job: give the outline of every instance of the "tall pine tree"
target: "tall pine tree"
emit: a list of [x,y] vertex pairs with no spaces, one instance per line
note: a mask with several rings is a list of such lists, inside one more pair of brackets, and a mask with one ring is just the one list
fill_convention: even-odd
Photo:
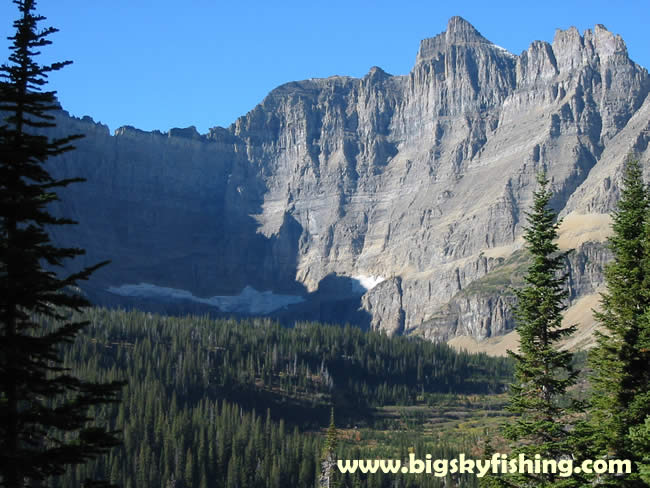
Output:
[[638,459],[636,462],[636,466],[639,471],[639,478],[648,485],[650,485],[650,415],[646,417],[644,424],[630,428],[630,441],[632,448],[634,448],[638,454]]
[[[613,260],[606,266],[605,275],[607,291],[601,294],[601,311],[593,314],[602,329],[596,333],[597,345],[591,352],[590,360],[594,373],[590,379],[593,387],[593,395],[591,401],[591,422],[593,426],[593,439],[594,455],[631,460],[640,462],[644,456],[629,439],[631,429],[640,428],[650,413],[650,290],[650,202],[638,160],[629,157],[624,169],[620,199],[612,218],[613,235],[609,238],[608,245],[613,254]],[[623,479],[619,477],[601,477],[600,483],[612,486],[647,486],[639,477],[637,472]]]
[[[515,314],[520,341],[519,353],[508,351],[515,361],[515,382],[510,386],[508,410],[518,416],[504,428],[504,436],[511,441],[512,449],[511,458],[523,454],[530,460],[539,454],[541,458],[558,460],[570,457],[573,450],[571,431],[572,417],[582,408],[578,402],[565,402],[567,388],[575,383],[577,374],[571,367],[572,353],[559,350],[559,341],[573,333],[576,326],[562,327],[562,315],[568,296],[565,269],[565,253],[561,253],[556,243],[558,223],[556,213],[548,206],[553,193],[548,188],[548,179],[543,175],[538,175],[539,189],[535,192],[532,210],[527,214],[528,222],[524,237],[531,260],[525,279],[525,285],[515,292],[518,300]],[[514,474],[497,480],[509,486],[577,486],[579,482],[576,478],[563,478],[553,473],[541,474]],[[496,485],[492,478],[487,484]]]
[[[58,198],[54,191],[80,179],[58,180],[52,177],[43,165],[47,160],[72,149],[71,142],[80,136],[51,139],[43,133],[45,129],[54,126],[52,111],[58,109],[54,92],[42,91],[49,73],[65,67],[69,61],[41,67],[34,59],[39,53],[38,49],[51,43],[47,38],[57,30],[53,28],[38,29],[37,24],[45,18],[35,15],[35,0],[14,0],[20,16],[14,23],[15,33],[11,38],[9,62],[0,66],[0,113],[5,116],[0,129],[0,385],[0,484],[12,488],[63,473],[68,465],[79,464],[104,452],[119,441],[114,434],[92,423],[88,413],[90,407],[117,400],[120,383],[99,384],[80,380],[63,367],[59,349],[72,341],[86,323],[69,321],[70,313],[88,305],[87,301],[73,291],[78,281],[85,279],[101,264],[64,277],[54,271],[67,259],[84,253],[81,249],[56,247],[47,234],[47,227],[72,224],[70,220],[53,216],[47,206]],[[40,328],[35,320],[36,314],[46,317],[52,326],[48,329]],[[101,486],[89,481],[87,485]]]
[[333,488],[338,486],[337,465],[336,452],[338,445],[338,434],[334,417],[334,409],[332,406],[330,414],[330,421],[326,436],[325,444],[323,450],[321,465],[321,469],[320,486],[326,488]]

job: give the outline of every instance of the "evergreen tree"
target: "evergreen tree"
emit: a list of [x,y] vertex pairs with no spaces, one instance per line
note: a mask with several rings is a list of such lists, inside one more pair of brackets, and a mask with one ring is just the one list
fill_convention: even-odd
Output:
[[[601,311],[593,314],[602,329],[596,332],[597,346],[591,351],[590,360],[594,373],[590,379],[593,387],[591,418],[593,429],[593,444],[596,455],[640,462],[643,456],[629,440],[630,430],[642,425],[650,411],[650,284],[650,227],[648,190],[643,182],[642,168],[636,159],[628,159],[624,172],[620,199],[612,218],[613,235],[609,238],[608,245],[613,254],[613,260],[606,266],[605,273],[607,291],[601,294]],[[646,486],[635,473],[625,479],[600,480],[613,486]]]
[[[58,199],[54,191],[80,179],[56,180],[43,166],[47,160],[72,149],[71,142],[80,136],[50,139],[41,130],[55,125],[50,111],[58,109],[54,93],[41,90],[49,73],[60,69],[70,62],[63,62],[41,67],[33,58],[39,54],[38,49],[51,43],[47,38],[57,29],[38,30],[37,24],[45,18],[34,14],[35,0],[13,0],[19,11],[19,19],[14,22],[15,34],[11,38],[9,62],[0,66],[0,110],[6,117],[0,131],[0,381],[0,481],[7,487],[23,486],[27,480],[40,480],[63,473],[67,465],[82,463],[105,452],[118,443],[114,433],[89,424],[88,408],[94,405],[116,401],[120,386],[118,382],[97,384],[79,380],[63,367],[59,356],[61,346],[72,342],[85,323],[68,320],[70,313],[87,305],[86,300],[72,291],[78,281],[85,279],[101,264],[64,277],[52,271],[67,259],[83,254],[81,249],[56,247],[50,240],[45,227],[72,224],[70,220],[56,217],[48,212],[48,204]],[[35,313],[59,325],[48,332],[37,326]]]
[[327,431],[326,438],[323,450],[323,458],[321,464],[322,470],[320,480],[320,486],[330,488],[337,486],[336,479],[337,466],[336,463],[336,451],[338,443],[338,435],[334,418],[334,409],[332,406],[330,414],[330,423]]
[[[564,398],[568,387],[575,383],[577,374],[571,367],[572,354],[567,351],[559,351],[558,342],[574,332],[576,326],[562,327],[562,314],[568,294],[564,271],[566,254],[560,252],[555,242],[559,223],[556,214],[548,205],[553,193],[548,190],[548,179],[543,175],[538,175],[539,189],[535,192],[532,211],[527,214],[528,224],[524,236],[526,247],[532,259],[525,278],[525,285],[515,292],[518,299],[515,314],[520,341],[519,353],[508,351],[515,361],[515,382],[510,386],[508,410],[519,415],[504,430],[504,436],[512,442],[511,458],[523,454],[531,460],[538,454],[544,459],[559,459],[572,456],[572,441],[569,427],[571,423],[570,416],[580,410],[580,404],[572,401],[568,407],[561,406],[560,400]],[[508,486],[570,486],[579,484],[577,478],[561,478],[556,473],[542,474],[513,474],[505,477]],[[494,480],[485,480],[493,486]]]
[[650,416],[648,416],[643,424],[630,429],[630,439],[632,447],[639,453],[638,457],[639,459],[636,463],[639,470],[639,477],[648,485],[650,485]]
[[[502,479],[492,473],[488,473],[488,474],[480,479],[478,483],[481,488],[499,488],[503,486]],[[482,459],[490,459],[496,452],[492,445],[490,433],[488,429],[485,429],[484,434],[484,438],[482,450]]]
[[332,406],[330,413],[330,421],[327,432],[326,436],[325,451],[327,453],[335,453],[338,445],[338,435],[335,423],[334,413],[334,409]]

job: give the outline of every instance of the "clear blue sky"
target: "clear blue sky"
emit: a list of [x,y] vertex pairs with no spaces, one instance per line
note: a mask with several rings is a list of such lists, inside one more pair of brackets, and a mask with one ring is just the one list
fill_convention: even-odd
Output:
[[[455,14],[466,18],[488,39],[518,55],[534,40],[552,41],[556,28],[577,27],[581,33],[599,22],[625,39],[632,60],[650,69],[650,0],[620,1],[478,1],[474,2],[354,0],[301,1],[153,0],[38,0],[38,12],[47,17],[46,23],[61,30],[51,37],[54,45],[44,48],[42,61],[73,59],[74,64],[51,76],[50,88],[58,91],[63,107],[76,116],[89,115],[113,129],[126,124],[147,130],[195,125],[201,133],[216,125],[227,126],[258,104],[272,88],[289,81],[335,75],[363,76],[374,64],[395,75],[410,72],[421,40],[445,30],[448,19]],[[0,62],[6,61],[8,54],[6,37],[13,32],[11,24],[16,15],[15,5],[6,0],[0,3]]]

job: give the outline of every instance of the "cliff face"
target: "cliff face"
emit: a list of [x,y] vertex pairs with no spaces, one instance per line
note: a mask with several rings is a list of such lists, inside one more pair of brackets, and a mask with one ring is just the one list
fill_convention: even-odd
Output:
[[[594,232],[586,223],[591,215],[609,213],[617,199],[621,165],[629,151],[636,151],[647,163],[650,122],[649,73],[630,60],[623,40],[599,25],[581,35],[575,28],[557,32],[552,44],[536,41],[518,57],[491,43],[466,21],[454,16],[444,33],[422,42],[411,73],[394,77],[375,67],[361,79],[336,77],[289,83],[272,91],[256,108],[226,129],[216,128],[201,136],[193,128],[147,133],[125,126],[111,136],[105,126],[60,114],[58,131],[87,133],[78,149],[54,163],[59,174],[85,176],[89,181],[66,190],[62,211],[83,224],[73,234],[56,236],[88,248],[87,263],[110,257],[114,263],[100,272],[87,288],[99,301],[110,302],[128,294],[121,285],[144,283],[188,292],[195,297],[222,297],[240,294],[247,285],[257,290],[302,297],[300,316],[316,315],[332,292],[323,293],[323,280],[335,278],[341,299],[346,293],[358,298],[354,315],[365,325],[395,333],[421,333],[435,341],[467,333],[479,339],[502,333],[512,327],[507,298],[500,289],[472,294],[471,284],[495,273],[521,245],[521,234],[538,171],[547,171],[557,196],[552,204],[575,224],[568,231],[582,246],[571,264],[573,298],[592,291],[602,279],[601,260],[585,261]],[[310,308],[310,297],[317,296],[319,306]]]

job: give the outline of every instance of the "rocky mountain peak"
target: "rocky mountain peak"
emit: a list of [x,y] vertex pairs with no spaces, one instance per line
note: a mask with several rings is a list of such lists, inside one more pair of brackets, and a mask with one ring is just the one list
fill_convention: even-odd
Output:
[[603,24],[597,24],[593,30],[587,29],[582,36],[575,26],[565,30],[557,29],[554,38],[552,46],[560,62],[560,71],[576,68],[582,64],[586,64],[598,60],[602,66],[610,61],[616,64],[630,64],[626,44],[620,36],[612,33]]
[[189,139],[200,139],[201,137],[195,126],[191,126],[186,128],[173,128],[168,131],[168,137],[175,137]]
[[381,68],[377,66],[370,67],[368,74],[364,78],[374,82],[383,80],[391,76],[391,75],[387,73]]
[[590,31],[585,32],[585,38],[593,42],[594,46],[597,51],[602,62],[618,54],[628,60],[627,47],[620,35],[616,35],[606,29],[606,27],[601,24],[597,24],[594,29],[593,33]]
[[87,290],[98,303],[142,303],[153,308],[199,304],[224,313],[246,301],[250,311],[271,310],[280,318],[348,323],[439,340],[468,336],[480,340],[507,332],[513,324],[506,287],[526,269],[520,241],[538,170],[545,169],[553,182],[555,208],[567,216],[564,238],[567,248],[578,249],[570,265],[572,301],[596,292],[602,281],[602,265],[607,257],[601,242],[608,228],[607,214],[616,200],[621,162],[632,149],[649,169],[650,79],[647,71],[630,61],[623,40],[600,25],[581,34],[575,27],[556,31],[553,42],[535,41],[517,57],[487,40],[466,19],[452,17],[445,32],[421,42],[417,64],[407,76],[392,76],[376,66],[360,79],[342,76],[291,82],[276,88],[255,108],[227,128],[214,128],[202,136],[193,127],[172,129],[166,134],[122,127],[112,135],[89,119],[75,119],[60,113],[61,133],[87,133],[75,152],[62,156],[56,177],[85,177],[88,183],[72,187],[62,197],[62,214],[74,216],[81,224],[74,242],[60,235],[60,245],[88,248],[87,264],[113,258],[114,265],[99,272]]
[[473,25],[463,18],[459,16],[454,16],[449,19],[445,34],[448,44],[466,42],[489,43],[489,41],[483,37]]
[[463,46],[470,47],[487,46],[501,49],[483,36],[471,23],[459,16],[455,16],[449,19],[446,31],[439,34],[434,37],[425,39],[421,41],[419,51],[416,60],[416,65],[420,63],[436,59],[451,46]]

